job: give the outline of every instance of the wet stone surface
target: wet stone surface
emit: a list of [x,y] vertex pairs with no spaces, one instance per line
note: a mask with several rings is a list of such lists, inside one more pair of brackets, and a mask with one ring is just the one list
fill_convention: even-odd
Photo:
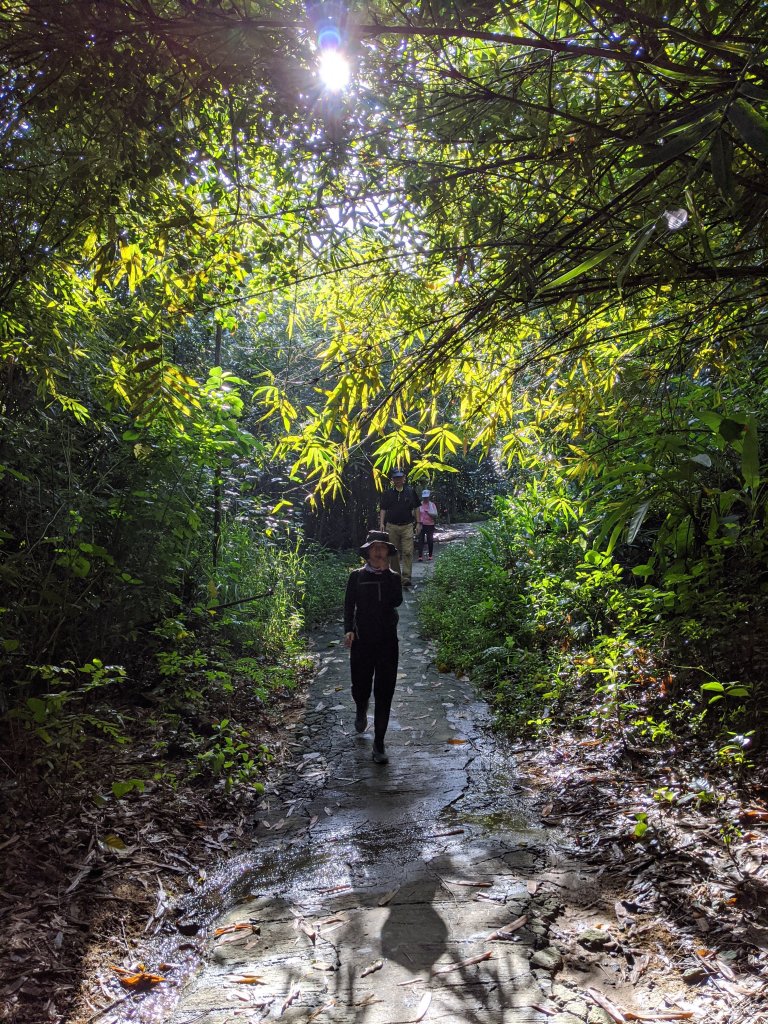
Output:
[[395,1022],[427,1020],[505,1024],[552,1021],[583,1024],[594,1007],[565,985],[553,994],[553,980],[563,961],[549,934],[560,907],[556,877],[578,877],[552,830],[543,831],[513,773],[513,762],[490,732],[487,708],[474,698],[469,682],[436,672],[428,644],[416,634],[415,606],[426,567],[416,565],[414,590],[407,592],[400,623],[401,655],[399,678],[387,740],[388,766],[376,766],[371,759],[371,731],[359,736],[354,732],[347,652],[339,642],[341,626],[316,638],[319,667],[308,700],[305,724],[297,730],[295,766],[268,789],[254,833],[253,855],[226,864],[210,888],[207,903],[185,910],[186,918],[206,915],[203,963],[192,977],[134,1009],[132,1018],[175,1024],[222,1024],[236,1020]]

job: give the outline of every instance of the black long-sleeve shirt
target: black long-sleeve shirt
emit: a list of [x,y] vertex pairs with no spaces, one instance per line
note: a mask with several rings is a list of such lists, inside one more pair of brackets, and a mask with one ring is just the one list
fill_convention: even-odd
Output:
[[355,632],[357,638],[364,641],[376,641],[396,638],[396,629],[399,617],[396,608],[402,603],[403,597],[401,577],[389,568],[379,575],[362,568],[349,573],[344,605],[344,632]]

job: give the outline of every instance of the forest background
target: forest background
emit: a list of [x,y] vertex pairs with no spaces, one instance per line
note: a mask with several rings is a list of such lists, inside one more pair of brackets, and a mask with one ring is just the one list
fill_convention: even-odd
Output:
[[[88,789],[96,751],[146,745],[98,784],[105,804],[206,779],[227,798],[257,791],[272,754],[249,714],[277,715],[307,670],[302,631],[337,610],[349,550],[375,521],[376,496],[395,463],[438,493],[450,515],[485,514],[481,539],[440,564],[421,610],[445,668],[475,672],[504,726],[546,735],[563,723],[649,745],[695,744],[738,781],[749,776],[766,733],[766,222],[768,183],[768,10],[763,2],[581,0],[328,4],[231,0],[5,0],[0,13],[2,175],[0,179],[0,704],[6,800],[12,817],[75,804]],[[318,33],[331,24],[352,70],[349,88],[331,92],[317,79]]]

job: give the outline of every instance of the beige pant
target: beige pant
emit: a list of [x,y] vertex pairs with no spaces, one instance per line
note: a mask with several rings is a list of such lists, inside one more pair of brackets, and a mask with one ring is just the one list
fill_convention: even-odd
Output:
[[390,567],[396,572],[401,574],[403,583],[410,582],[412,573],[412,567],[414,543],[414,525],[412,519],[409,523],[403,524],[386,523],[385,528],[389,535],[390,541],[398,548],[398,554],[390,557]]

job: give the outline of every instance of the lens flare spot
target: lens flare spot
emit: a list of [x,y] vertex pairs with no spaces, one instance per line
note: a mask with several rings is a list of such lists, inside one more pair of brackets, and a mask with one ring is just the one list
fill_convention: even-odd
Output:
[[333,92],[343,91],[350,82],[350,66],[345,57],[337,49],[331,48],[322,51],[319,63],[319,76],[326,89]]

